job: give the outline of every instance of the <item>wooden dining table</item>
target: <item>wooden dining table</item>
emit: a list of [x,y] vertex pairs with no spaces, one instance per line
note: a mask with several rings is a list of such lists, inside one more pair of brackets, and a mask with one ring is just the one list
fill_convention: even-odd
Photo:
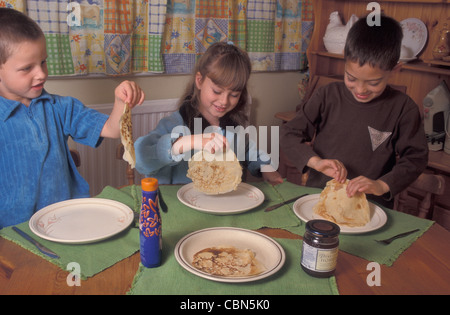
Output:
[[[433,224],[423,235],[401,254],[392,266],[378,265],[379,269],[371,265],[369,261],[347,253],[340,250],[335,275],[339,293],[343,295],[429,295],[450,295],[450,232],[437,224]],[[119,295],[126,294],[131,287],[135,275],[139,267],[140,257],[138,252],[86,280],[81,280],[80,286],[73,285],[69,286],[67,282],[69,271],[64,270],[12,242],[0,237],[0,295],[14,294],[65,295]],[[282,229],[262,228],[257,231],[272,237],[293,239],[301,237]],[[180,292],[180,294],[195,294],[195,292]],[[376,277],[380,282],[373,281]]]

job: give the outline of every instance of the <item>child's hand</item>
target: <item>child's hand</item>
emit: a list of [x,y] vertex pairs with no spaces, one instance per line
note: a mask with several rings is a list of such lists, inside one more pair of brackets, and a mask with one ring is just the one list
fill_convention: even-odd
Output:
[[347,188],[347,193],[348,197],[352,197],[358,192],[380,196],[386,193],[390,190],[388,185],[384,182],[380,180],[372,180],[368,178],[363,176],[359,176],[349,181]]
[[274,171],[272,172],[262,172],[262,175],[263,179],[269,183],[274,186],[279,184],[283,183],[283,179],[279,173],[280,172]]
[[172,154],[181,154],[188,151],[193,150],[205,150],[212,153],[228,150],[229,144],[226,138],[220,134],[216,133],[206,133],[204,134],[199,134],[187,136],[183,136],[176,140],[172,147]]
[[[203,134],[201,138],[202,142],[201,147],[204,150],[208,151],[213,154],[217,152],[224,152],[228,149],[229,145],[227,139],[223,135],[216,133],[206,133],[208,134]],[[198,135],[195,136],[198,137]]]
[[143,103],[145,97],[144,93],[141,89],[135,82],[129,81],[123,81],[115,90],[115,100],[113,109],[101,132],[101,137],[114,138],[120,138],[119,122],[125,107],[125,103],[128,103],[130,108]]
[[138,84],[132,81],[123,81],[115,90],[115,97],[116,101],[120,101],[124,103],[128,103],[130,108],[132,108],[137,105],[141,105],[144,101],[145,95],[141,88],[140,88]]
[[332,178],[341,183],[344,183],[347,177],[347,171],[343,163],[338,160],[332,159],[322,159],[317,156],[311,158],[308,162],[307,166],[312,168],[319,172],[320,172]]

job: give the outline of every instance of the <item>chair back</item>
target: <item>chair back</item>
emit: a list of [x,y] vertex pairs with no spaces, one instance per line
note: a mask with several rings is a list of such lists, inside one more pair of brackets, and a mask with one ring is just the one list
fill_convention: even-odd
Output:
[[81,163],[81,160],[79,152],[77,150],[71,149],[70,152],[72,158],[75,164],[75,165],[77,168],[80,167]]
[[[443,176],[434,174],[422,173],[410,186],[395,197],[394,209],[403,212],[417,215],[422,218],[432,219],[433,215],[434,201],[436,195],[442,195],[445,190],[445,180]],[[412,198],[416,199],[416,205],[410,203],[411,199]]]

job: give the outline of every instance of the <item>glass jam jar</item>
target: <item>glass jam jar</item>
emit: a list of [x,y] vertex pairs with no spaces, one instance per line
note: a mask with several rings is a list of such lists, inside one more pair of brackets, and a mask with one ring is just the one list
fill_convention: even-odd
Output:
[[339,226],[332,222],[324,220],[311,220],[306,223],[306,230],[303,239],[302,255],[301,260],[301,265],[304,271],[310,275],[316,277],[329,277],[333,275],[335,271],[337,261],[339,242],[339,236],[340,230]]

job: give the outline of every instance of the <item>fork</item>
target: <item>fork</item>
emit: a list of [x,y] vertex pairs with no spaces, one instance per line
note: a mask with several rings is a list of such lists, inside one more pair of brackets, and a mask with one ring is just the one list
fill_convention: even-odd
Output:
[[388,245],[394,240],[398,238],[404,237],[411,234],[416,232],[420,230],[421,229],[416,229],[414,230],[398,234],[390,238],[382,240],[374,240],[376,241],[383,244]]

